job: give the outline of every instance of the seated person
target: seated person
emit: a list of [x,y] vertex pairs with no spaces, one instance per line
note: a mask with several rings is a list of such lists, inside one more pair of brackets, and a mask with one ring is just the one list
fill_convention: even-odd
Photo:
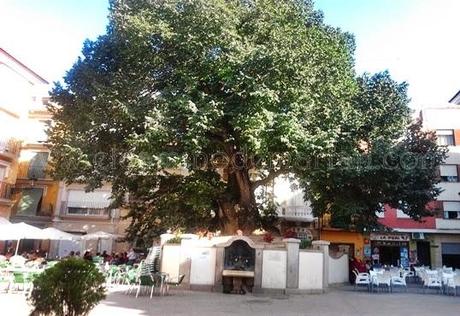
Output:
[[99,252],[98,253],[97,251],[96,256],[95,255],[92,259],[92,261],[95,263],[99,263],[103,262],[103,258],[101,256]]
[[93,259],[93,257],[90,251],[86,251],[83,256],[84,261],[85,260],[92,261]]

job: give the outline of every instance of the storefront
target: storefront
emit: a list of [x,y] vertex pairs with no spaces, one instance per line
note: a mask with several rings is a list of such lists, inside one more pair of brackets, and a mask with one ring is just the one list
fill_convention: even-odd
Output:
[[451,243],[442,243],[441,245],[442,261],[443,266],[452,267],[456,269],[460,269],[460,243],[453,243],[449,242]]
[[439,268],[445,266],[460,269],[460,233],[458,234],[436,233],[438,234],[431,234],[430,237],[431,259],[432,267]]
[[370,236],[371,243],[372,259],[373,264],[377,264],[393,266],[400,266],[409,267],[409,244],[410,236],[407,234],[383,233],[372,233]]

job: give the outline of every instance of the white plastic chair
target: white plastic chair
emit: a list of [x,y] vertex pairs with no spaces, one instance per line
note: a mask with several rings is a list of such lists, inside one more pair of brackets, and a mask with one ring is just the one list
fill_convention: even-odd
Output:
[[391,279],[391,286],[392,288],[397,287],[401,287],[405,288],[406,293],[407,291],[407,284],[405,278],[405,276],[402,277],[398,276],[392,276]]
[[390,292],[392,291],[391,284],[391,274],[389,273],[376,273],[375,277],[372,280],[372,287],[377,286],[378,289],[380,289],[381,285],[383,285],[387,287],[389,293]]
[[352,272],[355,274],[355,281],[354,288],[356,291],[357,286],[361,286],[363,285],[367,286],[367,287],[369,291],[371,283],[370,281],[370,277],[368,273],[358,273],[355,271]]
[[426,292],[426,289],[434,288],[438,290],[438,291],[442,291],[442,277],[440,277],[438,271],[434,271],[426,270],[426,274],[424,282],[424,292]]
[[414,271],[410,271],[412,270],[409,268],[404,268],[402,272],[402,273],[405,278],[408,277],[413,278],[415,275]]
[[[449,290],[448,287],[450,283],[451,285],[454,280],[455,274],[453,271],[453,270],[449,272],[449,270],[444,270],[443,268],[443,271],[441,275],[441,277],[443,288],[443,293],[445,294],[449,294],[448,291]],[[445,272],[446,271],[448,272]]]
[[453,278],[448,279],[447,286],[447,293],[449,296],[449,289],[452,289],[455,296],[457,295],[457,287],[460,287],[460,275],[454,275]]

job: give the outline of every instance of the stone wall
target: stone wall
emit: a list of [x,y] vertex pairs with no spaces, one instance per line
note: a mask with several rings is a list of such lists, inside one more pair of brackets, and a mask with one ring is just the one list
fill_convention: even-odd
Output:
[[263,253],[262,276],[262,288],[267,289],[286,289],[287,262],[287,254],[285,250],[264,250]]
[[176,278],[179,274],[186,274],[182,287],[192,289],[222,291],[222,280],[223,258],[224,249],[236,239],[246,240],[250,246],[256,249],[256,263],[254,277],[254,292],[275,291],[286,293],[322,292],[327,288],[329,283],[344,283],[348,277],[348,256],[343,256],[338,259],[331,259],[328,254],[328,242],[322,241],[314,241],[315,250],[299,250],[299,239],[284,239],[282,243],[271,244],[263,243],[255,243],[247,237],[228,236],[211,239],[196,239],[182,240],[181,244],[163,244],[161,270],[169,274],[172,278]]
[[338,258],[334,258],[330,256],[329,257],[329,284],[334,284],[347,283],[349,280],[349,260],[348,255],[344,254]]
[[323,280],[323,253],[319,252],[309,251],[301,251],[299,254],[299,290],[321,291],[324,287]]

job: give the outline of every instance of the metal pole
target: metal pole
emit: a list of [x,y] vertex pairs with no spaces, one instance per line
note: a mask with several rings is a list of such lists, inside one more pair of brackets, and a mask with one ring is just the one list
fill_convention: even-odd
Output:
[[15,256],[19,255],[18,254],[18,252],[20,241],[21,239],[19,239],[18,238],[16,247]]

